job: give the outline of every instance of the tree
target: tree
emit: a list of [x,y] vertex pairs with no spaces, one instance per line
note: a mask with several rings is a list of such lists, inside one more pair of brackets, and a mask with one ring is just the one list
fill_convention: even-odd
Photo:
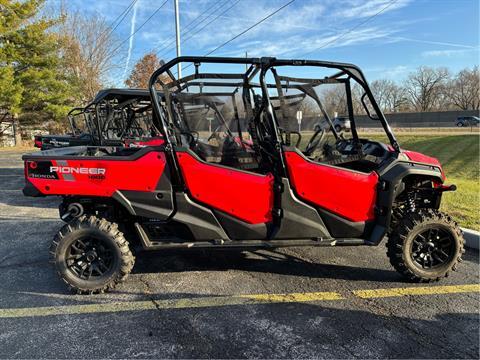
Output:
[[479,67],[475,65],[471,70],[467,68],[460,71],[448,84],[447,95],[448,98],[454,106],[462,110],[478,110],[480,107],[480,74]]
[[63,8],[59,10],[64,20],[58,28],[58,31],[61,36],[61,46],[60,50],[65,60],[66,71],[69,75],[76,90],[76,103],[83,103],[90,101],[109,79],[111,72],[119,67],[115,62],[119,59],[120,43],[119,39],[110,28],[103,17],[99,16],[87,16],[77,11],[75,12],[68,11]]
[[19,113],[21,121],[40,121],[49,118],[58,119],[66,113],[70,102],[71,86],[67,75],[62,69],[62,58],[58,56],[58,35],[50,30],[62,19],[47,19],[38,15],[45,0],[0,0],[0,73],[1,77],[0,84],[4,86],[0,100],[0,105],[12,113]]
[[441,99],[445,92],[445,86],[450,75],[446,68],[439,68],[435,69],[423,66],[418,68],[416,72],[410,73],[404,85],[410,102],[415,110],[423,112],[435,110],[443,105]]
[[378,104],[383,112],[397,112],[401,110],[405,110],[407,106],[406,92],[404,88],[394,83],[394,81],[387,79],[379,79],[381,80],[376,80],[371,83],[371,90],[375,97]]
[[147,88],[150,77],[154,71],[160,67],[160,61],[155,53],[148,53],[141,58],[136,64],[129,77],[125,82],[128,87],[135,88]]
[[343,85],[327,85],[320,95],[321,101],[325,109],[329,116],[333,118],[335,115],[335,113],[340,116],[343,115],[348,114],[348,110],[347,105],[345,89]]

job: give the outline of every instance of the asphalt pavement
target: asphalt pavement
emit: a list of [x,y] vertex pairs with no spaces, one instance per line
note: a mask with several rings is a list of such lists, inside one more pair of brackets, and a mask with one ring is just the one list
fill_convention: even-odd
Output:
[[57,277],[48,257],[48,248],[55,233],[63,224],[58,218],[58,198],[27,198],[22,195],[23,171],[19,152],[0,151],[0,358],[448,358],[479,358],[479,253],[468,249],[457,271],[448,278],[436,284],[416,284],[405,282],[390,266],[383,247],[293,248],[270,251],[262,250],[251,252],[223,251],[173,251],[138,253],[134,269],[127,281],[108,294],[88,296],[71,295]]

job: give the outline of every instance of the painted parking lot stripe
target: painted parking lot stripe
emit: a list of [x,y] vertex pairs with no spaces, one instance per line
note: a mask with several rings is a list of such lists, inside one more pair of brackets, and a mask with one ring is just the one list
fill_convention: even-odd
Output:
[[448,294],[472,292],[480,292],[480,284],[467,284],[465,285],[435,286],[400,288],[381,289],[365,290],[357,290],[353,291],[354,295],[361,298],[378,298],[393,297],[417,295],[425,295]]
[[161,300],[105,303],[80,305],[47,307],[15,308],[7,309],[0,309],[0,318],[37,317],[41,316],[66,315],[117,312],[164,309],[200,308],[269,303],[302,302],[307,302],[329,300],[338,300],[343,299],[339,293],[331,292],[316,292],[314,293],[265,294],[229,296],[222,296],[200,297]]
[[[165,310],[170,309],[199,308],[218,307],[225,306],[262,304],[311,302],[344,300],[348,298],[337,292],[310,292],[306,293],[264,294],[251,294],[228,296],[209,296],[173,299],[145,301],[118,302],[63,306],[18,308],[0,309],[0,318],[45,317],[43,316],[109,313],[132,311],[139,311],[161,309]],[[480,284],[461,285],[399,288],[366,290],[356,290],[351,293],[355,298],[373,298],[416,295],[433,295],[475,292],[480,292]]]

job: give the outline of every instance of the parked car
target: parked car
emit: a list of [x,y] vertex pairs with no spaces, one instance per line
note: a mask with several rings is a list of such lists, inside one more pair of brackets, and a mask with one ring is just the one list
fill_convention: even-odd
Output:
[[480,122],[480,118],[475,116],[460,116],[462,117],[458,117],[456,121],[456,125],[457,127],[461,127],[478,126]]
[[[348,117],[344,116],[340,116],[333,119],[332,118],[332,123],[337,133],[343,131],[350,131],[351,127],[350,121]],[[323,125],[322,123],[318,123],[314,125],[314,131],[317,131],[322,129],[323,128],[328,127],[328,123],[324,121]]]

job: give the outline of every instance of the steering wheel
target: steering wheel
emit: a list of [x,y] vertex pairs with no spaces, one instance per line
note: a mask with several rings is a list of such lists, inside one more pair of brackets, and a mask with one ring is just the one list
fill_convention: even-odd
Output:
[[[185,135],[189,140],[188,142],[190,147],[194,147],[198,140],[199,136],[198,132],[194,131],[189,131],[191,132],[180,132],[181,135]],[[193,135],[196,134],[196,137]]]
[[325,129],[317,129],[309,141],[304,152],[305,156],[310,156],[319,146],[319,145],[323,143],[326,135],[326,133]]

